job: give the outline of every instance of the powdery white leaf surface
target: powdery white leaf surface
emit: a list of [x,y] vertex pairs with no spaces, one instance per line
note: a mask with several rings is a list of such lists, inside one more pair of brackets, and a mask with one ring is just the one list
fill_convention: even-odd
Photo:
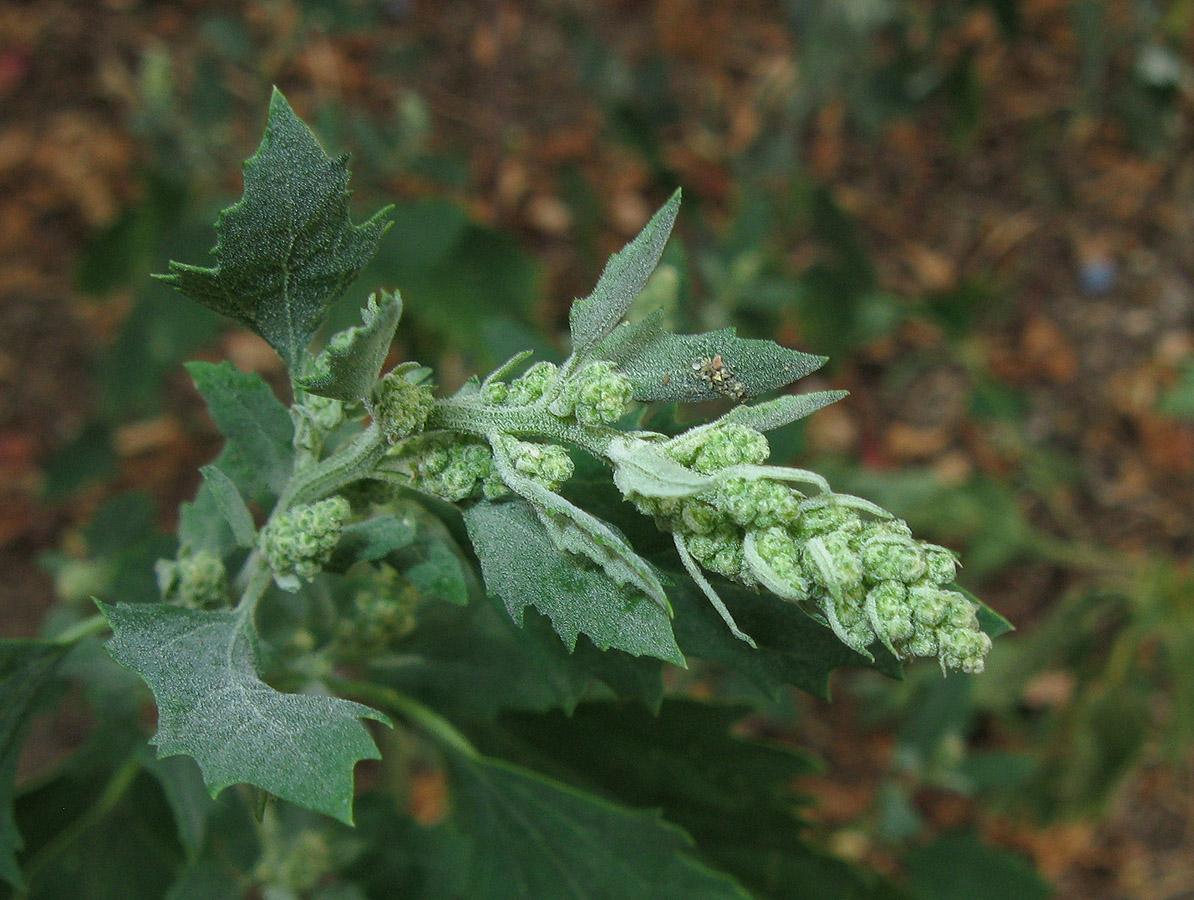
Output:
[[825,358],[782,347],[768,340],[739,338],[732,327],[699,334],[679,335],[664,331],[662,309],[639,320],[620,325],[595,352],[596,356],[614,363],[632,382],[634,400],[642,402],[692,402],[725,399],[743,401],[791,383],[811,373],[824,364]]
[[384,715],[361,704],[327,696],[280,693],[259,679],[254,630],[233,612],[195,610],[158,604],[102,606],[115,635],[107,648],[116,661],[138,673],[150,687],[158,706],[158,731],[153,741],[162,757],[185,753],[197,760],[212,796],[236,782],[255,785],[278,797],[350,824],[352,820],[353,768],[358,760],[380,758],[377,748],[360,718],[389,723]]

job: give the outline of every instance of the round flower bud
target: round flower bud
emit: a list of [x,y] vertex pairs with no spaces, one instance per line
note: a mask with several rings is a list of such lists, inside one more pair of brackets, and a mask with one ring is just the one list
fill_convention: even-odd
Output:
[[952,553],[945,548],[937,545],[925,543],[922,547],[926,564],[926,579],[935,584],[941,585],[948,584],[954,581],[956,577],[956,561]]
[[990,637],[982,631],[974,630],[963,630],[947,631],[943,629],[938,634],[940,659],[944,666],[973,674],[981,673],[985,667],[985,657],[991,648],[992,644]]
[[937,587],[932,585],[921,583],[908,587],[908,601],[912,611],[914,620],[922,625],[930,627],[938,627],[945,622],[951,606],[951,592],[943,591]]
[[913,635],[914,629],[911,610],[907,602],[907,587],[899,581],[884,581],[877,584],[868,591],[866,598],[866,607],[869,619],[879,639],[887,644],[905,640]]
[[527,442],[518,442],[511,451],[511,457],[516,471],[538,481],[550,490],[556,490],[573,475],[574,465],[566,450],[558,445]]
[[979,630],[979,625],[976,613],[977,607],[961,593],[955,592],[949,592],[945,621],[946,626],[952,629]]
[[692,456],[691,467],[703,473],[711,473],[734,465],[763,463],[770,456],[770,447],[765,435],[754,429],[735,423],[726,423],[701,434],[699,444]]
[[484,404],[491,405],[502,405],[507,401],[510,391],[509,385],[504,382],[496,381],[488,384],[483,387],[481,391],[481,399]]
[[926,566],[924,556],[918,543],[909,538],[892,535],[878,534],[863,542],[862,553],[862,560],[867,577],[873,581],[899,581],[910,584],[917,581],[925,574]]
[[866,541],[879,536],[912,538],[912,530],[903,519],[882,519],[865,523],[861,529],[860,534],[861,540]]
[[306,579],[314,577],[330,557],[338,542],[344,525],[352,513],[350,505],[343,497],[335,496],[310,505],[296,507],[277,516],[267,524],[261,535],[262,550],[276,576],[291,576]]
[[833,503],[806,504],[800,507],[800,517],[796,528],[800,536],[807,537],[826,534],[831,532],[858,533],[863,529],[862,521],[854,511],[844,506]]
[[817,537],[820,547],[824,548],[826,559],[820,553],[814,552],[812,543],[806,544],[802,552],[802,568],[809,582],[823,589],[826,593],[831,594],[836,590],[848,591],[862,584],[862,570],[860,558],[849,535],[840,531]]
[[930,657],[937,655],[939,646],[936,632],[930,628],[920,628],[902,645],[903,656]]
[[725,518],[715,507],[700,499],[687,499],[682,507],[677,528],[685,534],[707,534],[725,525]]
[[597,425],[615,421],[622,416],[632,398],[633,388],[630,379],[623,374],[615,371],[612,362],[598,361],[590,364],[581,372],[574,396],[572,412],[578,422],[587,425]]
[[733,579],[743,571],[744,559],[742,548],[742,535],[738,530],[731,527],[724,527],[710,534],[694,536],[688,539],[686,545],[692,556],[705,568]]
[[505,399],[505,404],[514,406],[530,404],[540,399],[556,378],[558,367],[552,363],[543,361],[534,364],[522,375],[512,381]]
[[391,444],[421,430],[434,406],[433,394],[429,387],[410,383],[401,371],[392,371],[379,381],[373,390],[371,414],[379,425],[386,438]]
[[210,609],[227,604],[227,575],[223,561],[211,551],[202,550],[195,553],[180,557],[177,561],[167,566],[169,574],[165,580],[163,594],[172,597],[176,597],[188,606],[201,609]]
[[785,582],[789,583],[803,591],[807,591],[807,585],[801,565],[799,549],[790,535],[781,527],[769,527],[756,533],[755,545],[760,556],[770,569]]

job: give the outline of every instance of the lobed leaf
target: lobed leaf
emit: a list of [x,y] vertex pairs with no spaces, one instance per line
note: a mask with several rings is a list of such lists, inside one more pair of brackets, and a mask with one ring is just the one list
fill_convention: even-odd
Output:
[[646,655],[683,665],[683,658],[675,642],[668,613],[646,594],[626,583],[620,583],[587,559],[562,552],[530,504],[522,500],[495,503],[479,502],[463,513],[469,536],[480,562],[487,589],[502,599],[513,620],[521,623],[526,606],[533,606],[551,619],[553,626],[570,650],[575,647],[579,633],[587,635],[600,649],[616,648],[636,656]]
[[218,241],[212,252],[218,264],[210,268],[171,262],[169,275],[158,277],[192,299],[251,328],[272,345],[295,372],[299,372],[305,352],[330,307],[374,256],[381,236],[387,230],[388,206],[359,226],[352,223],[347,203],[348,157],[328,158],[309,128],[295,114],[281,93],[274,89],[264,136],[256,153],[244,164],[244,192],[241,200],[221,213],[216,222]]
[[258,677],[255,632],[236,612],[202,611],[157,604],[102,606],[114,634],[107,648],[116,661],[138,673],[150,687],[158,706],[158,731],[153,741],[161,758],[183,753],[197,760],[212,796],[236,782],[255,785],[281,798],[352,824],[353,768],[358,760],[379,758],[379,752],[360,718],[389,723],[386,717],[367,706],[334,697],[280,693],[267,685]]
[[679,209],[681,193],[678,189],[634,239],[608,261],[592,293],[584,298],[574,301],[570,314],[570,323],[573,353],[583,356],[609,336],[623,319],[635,299],[641,292],[658,264],[671,233]]
[[370,296],[362,314],[362,325],[343,330],[332,338],[312,363],[308,372],[294,378],[295,384],[307,392],[344,401],[355,401],[369,396],[385,362],[402,312],[402,300],[397,292],[391,294],[384,292]]
[[749,900],[748,895],[729,877],[701,867],[689,854],[691,841],[683,831],[653,814],[619,807],[510,764],[491,759],[456,757],[452,766],[453,804],[452,825],[472,841],[465,895],[472,900],[625,900],[630,897],[657,900]]

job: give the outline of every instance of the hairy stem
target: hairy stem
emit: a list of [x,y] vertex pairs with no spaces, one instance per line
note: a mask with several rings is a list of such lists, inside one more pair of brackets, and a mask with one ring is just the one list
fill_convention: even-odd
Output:
[[491,407],[465,401],[443,400],[437,402],[425,426],[426,431],[441,430],[473,435],[484,438],[494,433],[500,433],[516,436],[528,436],[573,444],[604,460],[609,443],[622,432],[610,427],[581,425],[564,421],[537,405],[506,407]]

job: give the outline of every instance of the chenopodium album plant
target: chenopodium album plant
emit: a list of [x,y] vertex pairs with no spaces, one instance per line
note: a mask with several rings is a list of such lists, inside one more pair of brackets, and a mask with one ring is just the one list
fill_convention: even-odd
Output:
[[[420,837],[419,853],[451,855],[456,887],[426,897],[712,897],[785,896],[785,881],[811,864],[776,862],[799,854],[799,820],[774,787],[802,767],[797,756],[749,746],[726,731],[738,712],[663,696],[661,666],[703,657],[731,668],[771,695],[790,683],[822,694],[833,667],[868,663],[890,671],[908,657],[934,657],[943,669],[979,673],[1002,621],[956,586],[953,553],[915,538],[905,523],[865,499],[836,492],[814,472],[769,464],[768,434],[840,398],[840,391],[755,399],[814,371],[824,360],[726,330],[685,336],[667,332],[660,312],[629,322],[624,318],[658,263],[679,208],[679,191],[605,268],[593,292],[570,310],[571,354],[559,365],[520,355],[448,396],[437,396],[431,370],[411,361],[382,372],[403,306],[396,292],[370,297],[358,325],[336,333],[316,355],[309,349],[330,307],[373,256],[387,227],[387,210],[355,225],[348,214],[346,160],[331,159],[276,92],[263,143],[245,167],[244,197],[219,217],[215,268],[173,263],[164,280],[191,298],[247,325],[272,345],[289,366],[295,401],[286,409],[260,379],[225,364],[193,363],[189,371],[228,442],[180,517],[178,555],[156,565],[161,602],[103,603],[100,624],[76,626],[75,635],[111,628],[110,655],[147,682],[157,703],[156,755],[193,757],[212,797],[236,783],[350,824],[356,762],[381,756],[364,720],[404,722],[439,745],[448,779],[447,832],[466,849],[456,856]],[[736,786],[687,785],[674,796],[646,775],[669,737],[665,725],[684,737],[680,755],[706,750],[707,764]],[[671,435],[642,429],[636,408],[713,400],[734,404],[721,418]],[[7,650],[5,690],[48,674],[72,638]],[[267,836],[254,874],[301,895],[319,881],[288,874]],[[755,848],[752,798],[791,832]],[[16,825],[4,816],[0,875],[19,884]],[[8,711],[10,739],[32,713],[34,692]],[[652,724],[610,695],[663,710]],[[299,854],[322,875],[332,867],[325,849]],[[510,719],[511,710],[544,714],[556,708],[573,718]],[[605,740],[625,743],[620,751],[577,760]],[[672,822],[609,802],[661,807]],[[728,771],[751,754],[763,754],[752,771]],[[201,841],[189,849],[192,863],[212,850]],[[557,740],[571,727],[584,741]]]

